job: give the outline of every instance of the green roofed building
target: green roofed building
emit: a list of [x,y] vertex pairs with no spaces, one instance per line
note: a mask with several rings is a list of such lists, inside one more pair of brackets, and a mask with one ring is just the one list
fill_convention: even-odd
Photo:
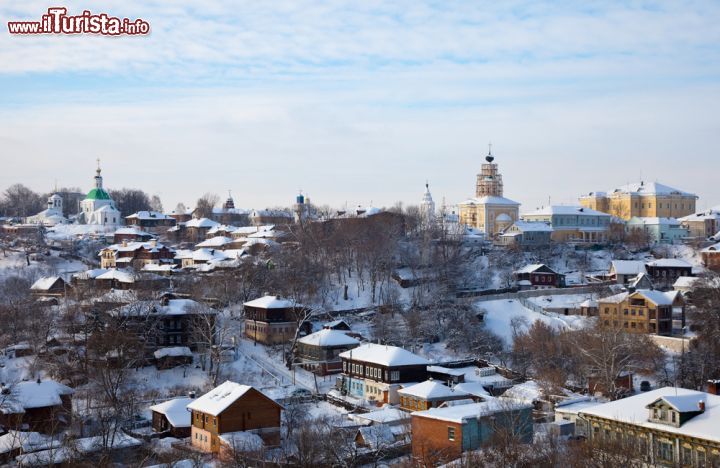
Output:
[[85,198],[81,203],[81,213],[79,219],[80,223],[86,224],[103,225],[112,226],[122,224],[122,217],[114,202],[108,193],[103,187],[103,179],[101,175],[101,170],[98,159],[98,166],[96,170],[95,183],[95,187],[90,190]]

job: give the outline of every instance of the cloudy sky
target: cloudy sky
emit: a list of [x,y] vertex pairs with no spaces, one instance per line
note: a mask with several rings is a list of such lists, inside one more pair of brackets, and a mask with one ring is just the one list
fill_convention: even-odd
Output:
[[5,0],[0,3],[0,191],[16,181],[45,192],[55,184],[90,188],[96,159],[101,158],[107,187],[136,187],[161,196],[167,210],[180,201],[190,205],[204,192],[232,193],[238,206],[254,208],[289,204],[300,188],[317,204],[390,206],[398,201],[417,203],[428,179],[436,202],[456,203],[474,194],[474,177],[491,142],[505,179],[506,195],[530,210],[545,203],[574,203],[579,194],[639,180],[658,181],[700,194],[700,207],[720,205],[720,26],[719,1],[610,2],[440,1],[349,1],[127,0],[60,3],[76,15],[84,10],[149,21],[152,33],[147,37],[13,36],[7,32],[7,20],[37,20],[55,2]]

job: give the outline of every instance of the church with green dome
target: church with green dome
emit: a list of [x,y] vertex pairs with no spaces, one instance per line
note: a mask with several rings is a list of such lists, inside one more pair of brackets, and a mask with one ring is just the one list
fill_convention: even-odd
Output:
[[122,224],[122,217],[114,202],[108,193],[103,187],[103,179],[101,174],[101,170],[98,159],[98,166],[96,170],[95,183],[95,187],[90,190],[85,198],[81,203],[81,211],[79,221],[82,224],[116,226]]

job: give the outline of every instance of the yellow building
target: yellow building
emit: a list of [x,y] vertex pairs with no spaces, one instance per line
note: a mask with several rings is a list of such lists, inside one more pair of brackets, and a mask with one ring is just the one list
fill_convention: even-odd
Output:
[[606,213],[627,220],[633,217],[643,217],[678,218],[689,215],[695,212],[697,195],[679,190],[656,182],[647,183],[641,182],[628,184],[614,189],[609,192],[593,192],[579,198],[581,206]]
[[604,325],[611,328],[620,329],[630,333],[645,333],[663,335],[671,335],[675,321],[680,329],[684,324],[684,302],[681,294],[676,291],[661,292],[654,290],[638,290],[631,293],[625,292],[598,300],[598,310],[600,319]]
[[519,217],[519,203],[503,197],[503,183],[502,176],[498,171],[498,167],[494,160],[494,156],[489,152],[485,159],[487,163],[481,165],[481,172],[477,175],[476,186],[476,196],[459,204],[459,216],[461,224],[479,229],[489,237],[493,237],[511,226]]

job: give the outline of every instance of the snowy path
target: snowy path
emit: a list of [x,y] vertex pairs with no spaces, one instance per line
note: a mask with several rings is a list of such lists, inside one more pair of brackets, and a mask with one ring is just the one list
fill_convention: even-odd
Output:
[[259,344],[256,347],[252,341],[242,338],[239,342],[238,352],[261,368],[275,379],[278,385],[283,385],[294,384],[314,392],[315,390],[315,384],[312,375],[306,371],[298,369],[294,372],[286,368],[283,364],[278,362],[268,355],[266,347]]

